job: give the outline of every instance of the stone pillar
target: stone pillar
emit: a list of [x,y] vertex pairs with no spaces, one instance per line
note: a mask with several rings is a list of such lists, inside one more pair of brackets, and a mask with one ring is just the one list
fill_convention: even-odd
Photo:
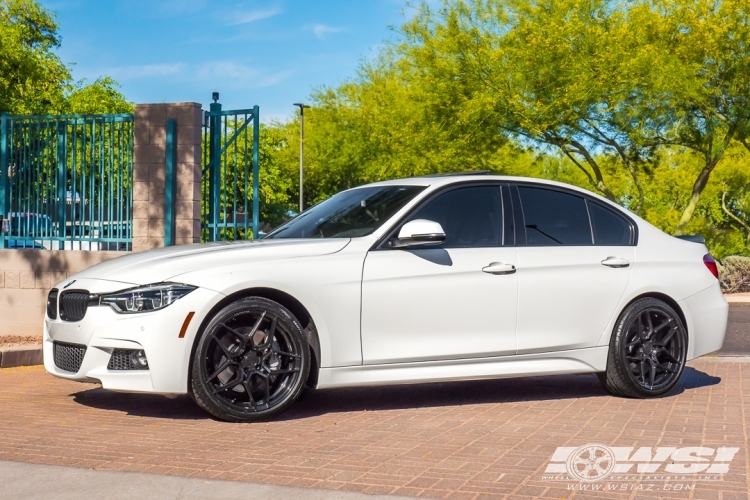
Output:
[[200,103],[174,103],[170,104],[139,104],[135,106],[135,115],[133,217],[133,251],[137,252],[164,246],[166,152],[166,120],[173,119],[177,120],[177,155],[175,219],[176,233],[176,245],[200,242],[201,163],[202,111]]

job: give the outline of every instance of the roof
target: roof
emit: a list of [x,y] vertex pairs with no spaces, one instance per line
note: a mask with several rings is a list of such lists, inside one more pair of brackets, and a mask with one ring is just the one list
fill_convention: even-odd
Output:
[[530,182],[536,184],[558,187],[578,192],[595,197],[610,205],[622,209],[624,208],[608,200],[599,194],[570,184],[539,178],[511,176],[495,175],[457,174],[458,175],[434,176],[425,176],[390,180],[377,182],[360,186],[358,187],[366,187],[391,185],[402,186],[406,185],[421,186],[427,186],[436,188],[456,183],[469,182],[485,182],[492,181],[515,182]]

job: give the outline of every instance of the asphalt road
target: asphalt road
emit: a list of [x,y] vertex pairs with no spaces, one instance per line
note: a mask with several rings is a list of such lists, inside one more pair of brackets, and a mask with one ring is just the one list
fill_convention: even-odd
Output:
[[741,355],[745,356],[750,355],[750,303],[730,303],[729,315],[726,335],[722,349],[713,354],[723,356],[736,356]]

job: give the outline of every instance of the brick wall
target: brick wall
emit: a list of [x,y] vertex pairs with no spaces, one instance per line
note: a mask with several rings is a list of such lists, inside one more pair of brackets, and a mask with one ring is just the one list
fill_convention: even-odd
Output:
[[123,252],[18,250],[0,250],[0,335],[41,335],[45,311],[47,295],[51,287],[69,276],[98,263],[127,254]]

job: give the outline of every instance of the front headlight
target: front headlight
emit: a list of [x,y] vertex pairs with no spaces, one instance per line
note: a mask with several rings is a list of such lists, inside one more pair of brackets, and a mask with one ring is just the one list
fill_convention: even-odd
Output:
[[154,311],[164,308],[197,288],[186,284],[164,283],[158,284],[148,285],[101,296],[100,301],[100,305],[109,305],[115,312],[122,313],[134,313]]

